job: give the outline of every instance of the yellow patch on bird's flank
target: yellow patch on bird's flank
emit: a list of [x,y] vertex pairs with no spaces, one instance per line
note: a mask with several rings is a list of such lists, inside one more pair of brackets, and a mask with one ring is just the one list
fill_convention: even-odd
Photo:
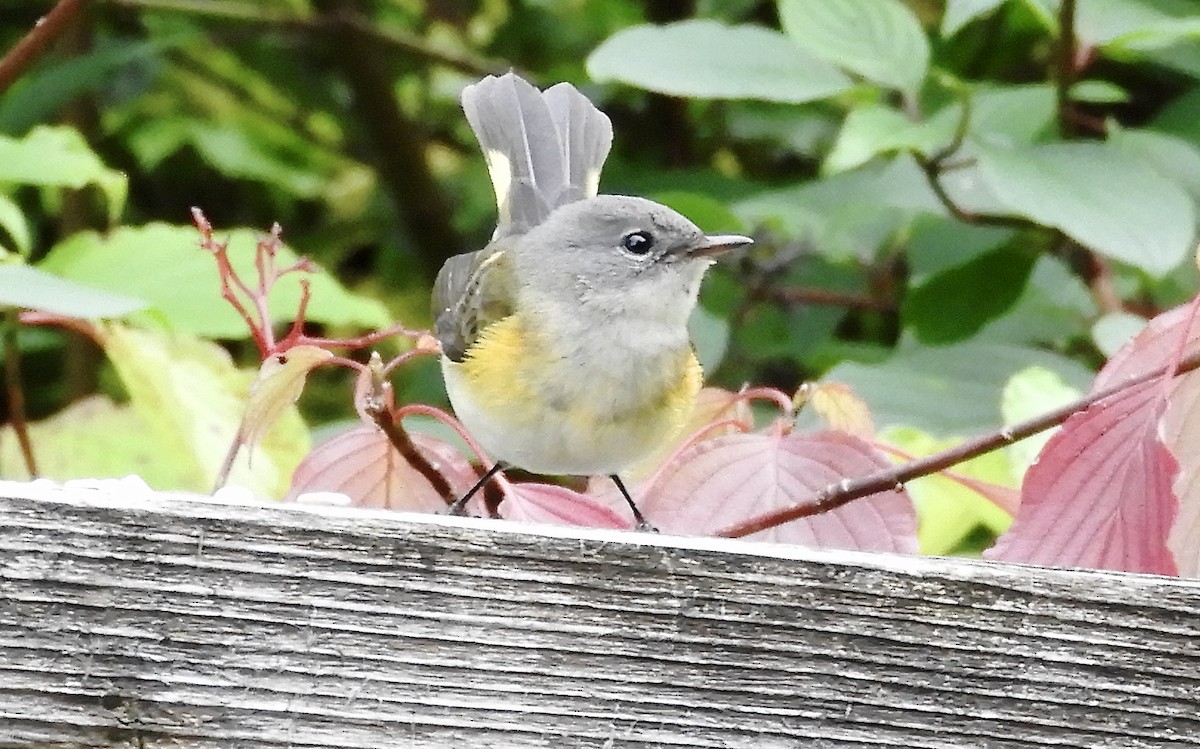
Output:
[[[648,450],[673,436],[686,420],[702,384],[702,369],[691,349],[680,350],[664,367],[659,377],[622,379],[619,385],[606,384],[602,379],[581,383],[578,395],[567,404],[548,405],[547,378],[552,378],[561,360],[514,314],[487,326],[469,349],[460,366],[472,398],[479,408],[492,414],[498,422],[512,424],[514,428],[534,424],[544,419],[559,419],[568,430],[582,436],[591,434],[598,442],[626,440]],[[612,387],[623,388],[615,394]]]
[[541,416],[536,407],[538,374],[547,363],[544,358],[540,362],[517,316],[510,315],[487,326],[468,350],[460,365],[466,378],[471,395],[481,409],[509,413],[511,418],[525,415],[522,421],[535,419]]

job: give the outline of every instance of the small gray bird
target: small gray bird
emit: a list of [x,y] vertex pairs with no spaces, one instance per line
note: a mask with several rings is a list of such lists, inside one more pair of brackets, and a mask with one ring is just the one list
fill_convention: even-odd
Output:
[[600,171],[612,143],[612,127],[608,118],[570,84],[560,83],[543,92],[512,73],[468,85],[461,96],[465,114],[485,153],[499,208],[499,221],[491,242],[481,250],[449,258],[436,279],[432,301],[446,387],[456,414],[482,446],[500,461],[453,509],[459,512],[469,497],[505,464],[543,474],[610,475],[641,525],[646,525],[618,474],[675,435],[691,409],[703,377],[686,329],[702,278],[716,254],[752,243],[749,237],[707,234],[671,208],[639,197],[597,195]]

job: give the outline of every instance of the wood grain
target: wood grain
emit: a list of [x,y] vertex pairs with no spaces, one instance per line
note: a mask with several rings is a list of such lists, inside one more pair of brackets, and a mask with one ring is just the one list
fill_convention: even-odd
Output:
[[553,528],[331,508],[235,505],[173,496],[128,497],[87,490],[30,491],[10,483],[0,487],[0,747],[181,747],[210,749],[442,747],[1200,747],[1200,585],[1196,581],[939,559],[822,551],[730,541]]

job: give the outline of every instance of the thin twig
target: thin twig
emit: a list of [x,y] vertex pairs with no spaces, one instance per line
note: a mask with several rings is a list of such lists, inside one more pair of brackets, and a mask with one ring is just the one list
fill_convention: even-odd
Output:
[[761,294],[776,301],[792,304],[802,304],[828,306],[878,312],[895,312],[898,305],[891,299],[878,299],[864,295],[844,292],[828,289],[804,287],[766,287]]
[[958,90],[961,111],[953,134],[950,143],[932,155],[931,160],[939,169],[962,148],[970,132],[970,125],[973,113],[971,91],[960,84],[954,87]]
[[3,327],[2,340],[4,351],[4,376],[6,388],[8,416],[18,443],[28,473],[31,478],[36,478],[39,473],[29,434],[25,406],[24,391],[21,379],[21,364],[19,344],[17,339],[18,325],[18,312],[10,309],[0,314],[0,323]]
[[1077,40],[1075,30],[1076,0],[1061,0],[1058,17],[1059,29],[1056,52],[1056,69],[1054,77],[1058,125],[1062,139],[1068,139],[1075,135],[1076,130],[1070,91],[1076,76],[1076,52]]
[[34,27],[19,40],[0,60],[0,94],[4,93],[38,58],[52,42],[60,36],[69,28],[70,24],[83,14],[89,0],[60,0],[50,12],[38,19]]
[[1016,425],[974,438],[947,450],[854,479],[846,479],[828,486],[811,498],[787,509],[762,515],[721,531],[716,535],[726,537],[741,537],[795,520],[829,511],[855,500],[878,492],[895,489],[914,479],[926,476],[1059,425],[1072,415],[1127,389],[1150,382],[1173,371],[1177,376],[1200,368],[1200,352],[1182,360],[1177,367],[1168,365],[1131,378]]
[[[414,331],[407,328],[402,323],[397,323],[385,329],[376,331],[352,338],[332,338],[309,336],[302,333],[293,338],[291,332],[281,341],[281,346],[286,343],[288,348],[294,345],[310,345],[325,348],[335,347],[350,350],[360,349],[372,346],[386,339],[399,336],[415,340],[428,333],[424,331]],[[431,349],[420,351],[421,355],[439,353]]]
[[40,326],[47,327],[54,327],[74,332],[95,343],[98,347],[103,348],[106,342],[103,332],[92,322],[80,318],[63,315],[32,310],[26,310],[19,313],[19,319],[21,324],[28,327]]
[[912,151],[912,155],[924,173],[927,181],[936,198],[952,216],[965,223],[980,225],[989,225],[1021,229],[1035,227],[1034,223],[1019,217],[979,213],[968,210],[957,204],[945,188],[941,181],[942,174],[952,168],[948,163],[961,149],[969,135],[972,112],[970,92],[963,89],[960,96],[961,112],[950,143],[929,157],[918,151]]
[[367,411],[402,457],[426,479],[434,490],[449,504],[458,498],[447,480],[421,453],[412,441],[407,432],[396,420],[392,412],[385,408],[368,407]]
[[214,19],[304,32],[326,34],[340,32],[339,23],[349,25],[358,33],[367,36],[384,49],[448,67],[473,76],[503,73],[512,67],[502,62],[477,57],[461,52],[438,48],[415,34],[396,28],[380,28],[360,18],[347,18],[334,23],[327,18],[314,18],[264,11],[256,4],[236,2],[218,2],[210,0],[107,0],[107,5],[132,10],[147,10],[204,16]]
[[369,389],[369,394],[365,397],[361,412],[371,419],[384,433],[400,455],[425,478],[434,490],[449,504],[458,498],[447,480],[417,448],[402,425],[395,405],[391,383],[386,380],[384,366],[378,353],[374,352],[359,381]]
[[948,193],[941,182],[941,169],[938,161],[914,152],[913,156],[925,175],[928,183],[935,196],[951,215],[964,223],[1021,229],[1038,228],[1038,224],[1019,217],[996,214],[980,213],[968,210],[958,205]]

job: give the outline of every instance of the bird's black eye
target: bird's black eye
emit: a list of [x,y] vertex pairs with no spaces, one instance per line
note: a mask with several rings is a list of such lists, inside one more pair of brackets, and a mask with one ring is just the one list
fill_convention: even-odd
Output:
[[654,244],[654,238],[649,232],[641,231],[636,231],[625,236],[622,241],[622,245],[625,250],[636,255],[644,255],[650,251]]

